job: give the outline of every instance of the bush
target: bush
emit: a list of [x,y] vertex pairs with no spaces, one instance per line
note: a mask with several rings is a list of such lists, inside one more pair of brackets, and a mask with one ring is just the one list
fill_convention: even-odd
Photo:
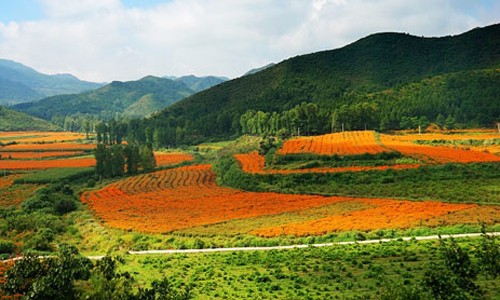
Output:
[[6,253],[10,254],[14,253],[15,249],[15,244],[10,241],[0,240],[0,254],[4,254]]

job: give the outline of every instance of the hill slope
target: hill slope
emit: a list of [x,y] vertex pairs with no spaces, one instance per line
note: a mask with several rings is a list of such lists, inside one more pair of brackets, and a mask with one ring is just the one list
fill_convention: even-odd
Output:
[[[385,91],[411,83],[418,83],[429,77],[475,70],[500,68],[500,25],[494,25],[483,28],[477,28],[461,35],[438,38],[425,38],[397,33],[382,33],[372,35],[339,49],[300,56],[289,59],[255,74],[229,81],[189,97],[168,108],[147,122],[149,127],[181,126],[193,141],[215,137],[225,137],[239,133],[239,117],[249,109],[271,112],[288,110],[303,102],[313,102],[330,112],[344,105],[351,105],[359,101],[369,101],[368,95]],[[409,116],[418,115],[422,113],[418,109],[405,112]],[[392,125],[383,129],[397,128],[397,119]],[[475,91],[468,91],[468,97],[473,97]],[[496,118],[497,111],[493,111],[490,118]],[[494,88],[493,94],[498,93],[498,86]],[[414,97],[424,97],[416,93]]]
[[77,93],[98,88],[103,84],[82,81],[73,76],[68,74],[48,75],[40,73],[31,68],[10,60],[0,59],[0,104],[10,104],[33,101],[41,99],[45,97],[62,94]]
[[46,98],[36,102],[19,104],[13,107],[16,109],[44,119],[50,120],[54,115],[64,116],[76,114],[89,114],[97,117],[101,119],[109,119],[114,118],[118,115],[130,117],[144,117],[173,103],[193,93],[190,89],[180,82],[177,82],[167,79],[149,76],[137,81],[123,82],[116,81],[96,90],[79,94],[54,96]]
[[0,131],[54,131],[62,129],[54,124],[44,120],[19,112],[8,109],[4,107],[0,106]]

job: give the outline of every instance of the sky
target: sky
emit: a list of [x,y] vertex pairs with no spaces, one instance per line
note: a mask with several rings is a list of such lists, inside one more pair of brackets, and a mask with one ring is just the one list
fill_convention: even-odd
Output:
[[148,75],[161,76],[171,75],[178,76],[193,74],[199,76],[213,75],[234,78],[240,76],[251,69],[278,62],[294,56],[341,47],[375,32],[402,32],[420,36],[433,37],[459,34],[474,28],[500,23],[500,1],[494,0],[257,0],[0,0],[0,58],[14,60],[47,74],[70,73],[84,80],[102,82],[136,80]]

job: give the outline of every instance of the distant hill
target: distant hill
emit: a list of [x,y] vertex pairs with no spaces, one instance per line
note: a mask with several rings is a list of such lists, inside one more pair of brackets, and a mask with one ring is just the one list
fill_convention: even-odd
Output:
[[[439,114],[452,114],[458,123],[491,126],[490,121],[500,118],[498,72],[500,65],[500,24],[475,29],[460,35],[437,38],[427,38],[398,33],[381,33],[370,35],[342,48],[294,57],[259,72],[223,83],[189,97],[169,107],[152,118],[144,121],[144,125],[154,129],[178,127],[186,133],[179,142],[195,142],[208,139],[229,137],[240,133],[240,116],[248,110],[260,110],[266,112],[279,112],[292,109],[303,102],[314,102],[328,115],[345,105],[350,106],[362,102],[368,102],[378,107],[374,116],[375,129],[398,129],[402,117],[425,117],[431,122]],[[383,97],[384,93],[391,95],[395,90],[413,103],[408,107],[396,97]],[[438,84],[446,84],[447,95],[435,95],[431,93],[444,89]],[[432,89],[427,86],[430,81],[434,84]],[[461,95],[453,92],[458,89],[462,90]],[[440,106],[433,106],[437,100]],[[485,95],[481,99],[475,95]],[[164,140],[165,144],[174,142]],[[389,99],[395,103],[388,104]]]
[[14,109],[48,120],[51,120],[54,115],[64,116],[78,114],[88,114],[106,120],[121,116],[134,118],[147,116],[193,93],[184,83],[175,81],[168,79],[149,76],[137,81],[122,82],[116,81],[95,90],[79,94],[52,96],[36,102],[24,103],[13,106]]
[[0,106],[0,131],[55,131],[62,129],[58,126],[45,120],[40,119],[35,117]]
[[46,75],[38,72],[31,68],[16,62],[4,59],[0,59],[0,105],[11,104],[34,101],[49,96],[64,94],[77,93],[94,89],[103,86],[101,84],[83,81],[69,74]]
[[225,77],[207,76],[203,77],[199,77],[192,75],[187,75],[189,76],[184,76],[177,78],[173,79],[176,81],[184,83],[184,84],[194,92],[199,92],[219,84],[228,80],[230,80],[229,79]]

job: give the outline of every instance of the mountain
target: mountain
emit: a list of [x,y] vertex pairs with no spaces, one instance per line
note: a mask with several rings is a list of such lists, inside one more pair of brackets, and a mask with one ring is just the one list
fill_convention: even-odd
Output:
[[64,116],[78,114],[89,114],[104,120],[114,118],[118,115],[134,118],[147,116],[154,112],[163,108],[193,93],[185,84],[167,79],[150,76],[140,79],[142,80],[125,82],[115,81],[96,90],[86,92],[79,94],[62,95],[45,98],[36,102],[24,103],[13,106],[14,109],[48,120],[51,120],[54,115]]
[[38,72],[31,68],[16,62],[4,59],[0,59],[0,104],[10,104],[34,101],[49,96],[62,94],[77,93],[94,89],[103,86],[101,84],[83,81],[69,74],[46,75]]
[[183,83],[188,87],[195,92],[199,92],[219,84],[228,80],[230,80],[228,78],[224,77],[208,76],[202,77],[197,77],[193,75],[187,75],[189,76],[184,76],[177,78],[173,79],[175,80]]
[[62,129],[58,126],[45,120],[44,120],[19,112],[0,106],[0,131],[55,131]]
[[[419,37],[401,33],[381,33],[370,35],[342,48],[294,57],[254,74],[228,81],[184,99],[144,122],[150,129],[173,127],[183,131],[181,142],[193,142],[214,138],[224,138],[240,133],[240,116],[249,110],[260,110],[264,112],[280,112],[292,109],[303,102],[312,102],[329,114],[345,105],[347,108],[361,101],[377,106],[376,129],[398,129],[401,117],[419,117],[425,115],[431,122],[439,113],[453,113],[457,120],[467,125],[471,117],[481,126],[490,126],[489,121],[500,116],[498,97],[500,85],[481,86],[498,82],[498,69],[500,65],[500,24],[478,28],[459,35],[436,38]],[[451,100],[453,92],[443,96],[430,94],[433,90],[425,87],[427,78],[444,81],[449,91],[459,87],[464,93]],[[406,85],[405,96],[416,104],[406,107],[398,102],[390,103],[379,95],[390,94],[395,90]],[[432,98],[440,102],[440,107],[449,107],[447,112],[434,111],[431,102],[424,100]],[[480,99],[474,96],[478,93],[485,94],[486,98]],[[478,90],[486,88],[484,93]],[[473,80],[479,80],[477,85]]]

